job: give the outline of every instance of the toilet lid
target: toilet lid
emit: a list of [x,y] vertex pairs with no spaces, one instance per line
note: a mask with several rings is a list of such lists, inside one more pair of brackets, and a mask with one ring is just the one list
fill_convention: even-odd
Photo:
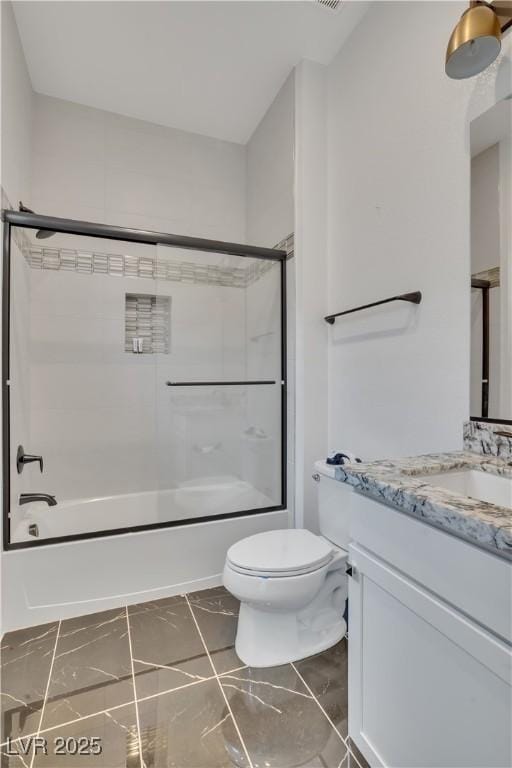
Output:
[[228,561],[238,569],[259,573],[281,575],[318,568],[326,564],[332,558],[333,548],[326,540],[304,529],[286,529],[259,533],[241,540],[230,547],[227,554]]

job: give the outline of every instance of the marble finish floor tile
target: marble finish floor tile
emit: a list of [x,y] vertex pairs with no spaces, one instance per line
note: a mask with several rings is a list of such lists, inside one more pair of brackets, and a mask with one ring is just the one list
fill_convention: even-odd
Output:
[[351,764],[348,768],[370,768],[368,763],[352,739],[348,736],[347,743],[351,752],[353,756]]
[[63,621],[60,629],[48,694],[43,717],[42,730],[129,702],[134,699],[133,681],[126,612],[123,608]]
[[217,680],[212,680],[159,696],[139,703],[139,715],[143,763],[146,768],[229,768],[234,765],[243,768],[248,765],[241,742]]
[[10,745],[4,744],[0,749],[0,764],[1,768],[30,768],[32,764],[33,754],[33,746],[32,737],[25,737],[14,741]]
[[176,596],[138,603],[128,606],[128,610],[131,616],[133,616],[139,613],[145,613],[154,610],[155,608],[164,609],[187,601],[185,595],[176,595]]
[[187,593],[187,598],[192,602],[199,600],[209,599],[216,596],[226,596],[230,594],[224,586],[222,585],[214,587],[189,593]]
[[313,766],[320,765],[326,768],[338,768],[344,759],[347,751],[345,744],[324,714],[291,665],[262,669],[246,668],[238,672],[225,674],[219,678],[246,746],[254,768],[284,768],[307,765]]
[[9,738],[15,738],[36,732],[38,728],[50,669],[56,640],[58,623],[57,622],[5,634],[0,649],[1,718],[0,729],[2,742]]
[[223,588],[219,587],[189,595],[189,601],[195,617],[217,673],[221,674],[244,666],[243,662],[238,658],[234,647],[237,627],[239,607],[239,601]]
[[[48,754],[37,752],[32,768],[141,768],[139,743],[135,705],[133,703],[128,705],[83,719],[45,732],[41,734],[46,739]],[[101,754],[88,754],[84,741],[97,737],[101,750]],[[87,751],[82,754],[69,754],[75,750],[75,742]]]
[[211,678],[214,673],[188,604],[185,598],[174,600],[165,600],[129,607],[128,611],[137,698],[142,698],[174,689],[195,682]]
[[294,663],[296,668],[342,736],[346,738],[348,731],[348,641],[344,638],[338,644],[324,652],[304,660]]
[[[349,752],[342,736],[346,735],[347,640],[313,658],[275,668],[257,669],[244,667],[234,650],[239,603],[221,587],[202,592],[154,601],[66,621],[5,636],[2,661],[20,672],[19,679],[7,670],[8,694],[19,699],[20,710],[30,709],[23,722],[18,710],[8,711],[9,736],[37,733],[42,712],[41,734],[47,738],[49,755],[7,755],[5,743],[0,750],[0,768],[154,768],[292,768],[368,768],[354,746],[355,757]],[[102,755],[55,755],[54,736],[72,739],[95,736],[102,740]],[[26,648],[32,652],[21,658]]]

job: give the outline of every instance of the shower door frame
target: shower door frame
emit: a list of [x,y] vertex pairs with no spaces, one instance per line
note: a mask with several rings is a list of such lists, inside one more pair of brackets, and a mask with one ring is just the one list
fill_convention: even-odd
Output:
[[[3,229],[2,302],[2,456],[3,478],[2,496],[3,514],[3,550],[25,549],[59,543],[77,541],[164,528],[177,527],[284,510],[287,505],[287,349],[286,270],[287,252],[282,250],[208,239],[142,230],[3,209],[2,213]],[[164,245],[187,249],[275,261],[280,263],[280,268],[281,394],[281,503],[273,506],[200,517],[62,536],[24,542],[10,542],[11,473],[10,384],[11,262],[11,245],[12,227],[53,231],[64,234],[81,235],[117,241],[127,241],[151,245]]]

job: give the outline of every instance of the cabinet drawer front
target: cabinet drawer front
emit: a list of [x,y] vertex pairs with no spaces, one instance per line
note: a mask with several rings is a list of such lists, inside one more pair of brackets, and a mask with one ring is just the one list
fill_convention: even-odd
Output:
[[350,525],[351,539],[424,586],[450,604],[508,642],[512,642],[512,562],[503,559],[373,499],[354,492],[350,507]]
[[354,570],[350,581],[349,666],[349,731],[372,765],[414,768],[474,768],[509,767],[512,761],[510,731],[512,712],[512,657],[506,645],[357,545],[350,547],[350,557]]

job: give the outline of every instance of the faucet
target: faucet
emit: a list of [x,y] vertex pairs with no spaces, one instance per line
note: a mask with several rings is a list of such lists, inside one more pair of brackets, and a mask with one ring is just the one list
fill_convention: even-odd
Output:
[[57,501],[55,496],[49,494],[33,492],[34,493],[21,493],[19,499],[19,504],[22,505],[38,501],[42,501],[46,502],[49,506],[53,506],[57,505]]

